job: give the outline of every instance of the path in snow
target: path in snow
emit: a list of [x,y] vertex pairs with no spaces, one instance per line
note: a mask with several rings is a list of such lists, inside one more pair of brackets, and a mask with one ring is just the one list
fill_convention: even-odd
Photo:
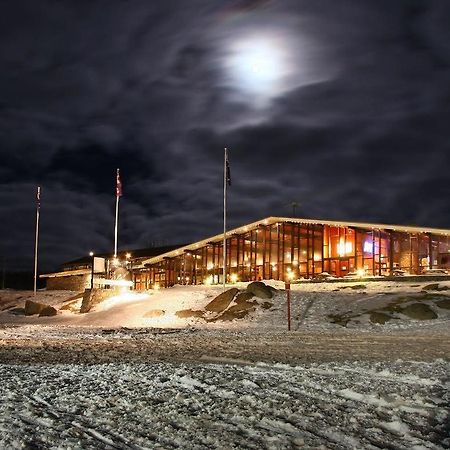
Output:
[[449,359],[450,353],[450,341],[447,334],[416,333],[378,334],[341,329],[332,332],[246,332],[210,330],[126,329],[107,330],[84,328],[64,328],[33,326],[15,328],[5,328],[0,330],[0,362],[25,363],[29,362],[70,363],[145,362],[159,360],[180,362],[212,360],[219,358],[230,360],[277,362],[296,364],[304,362],[323,362],[356,360],[377,361],[394,361],[399,358],[410,360],[431,361],[437,358]]
[[398,361],[389,363],[333,363],[296,366],[258,364],[254,365],[186,364],[155,363],[151,364],[59,365],[1,365],[0,370],[0,448],[72,448],[133,449],[148,448],[223,449],[238,448],[271,449],[306,448],[341,449],[359,448],[372,449],[441,449],[450,446],[449,423],[450,387],[448,381],[450,366],[448,362],[416,363]]

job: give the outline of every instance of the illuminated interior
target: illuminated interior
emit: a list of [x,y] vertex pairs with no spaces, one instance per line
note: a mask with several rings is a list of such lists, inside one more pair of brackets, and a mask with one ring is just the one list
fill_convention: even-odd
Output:
[[[260,222],[233,230],[227,238],[227,282],[275,279],[279,280],[313,278],[325,271],[338,278],[351,274],[358,276],[389,276],[400,270],[412,274],[420,274],[431,268],[450,268],[450,230],[433,233],[425,231],[399,231],[395,229],[365,227],[358,224],[342,226],[324,222],[316,223],[309,221],[303,224],[300,219],[284,219],[273,223]],[[135,269],[133,276],[136,289],[147,289],[155,287],[168,287],[178,284],[219,284],[223,282],[223,243],[220,235],[215,237],[160,256],[148,261],[144,267]]]

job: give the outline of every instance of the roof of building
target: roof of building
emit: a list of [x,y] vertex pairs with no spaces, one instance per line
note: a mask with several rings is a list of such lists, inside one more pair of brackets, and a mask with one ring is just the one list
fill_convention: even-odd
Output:
[[[130,253],[132,262],[139,259],[153,257],[163,253],[169,252],[185,245],[186,244],[179,244],[177,245],[170,245],[164,246],[130,250],[125,250],[118,252],[118,258],[124,258],[128,252]],[[63,263],[63,267],[70,267],[80,265],[91,265],[92,257],[88,255],[82,257]],[[100,254],[94,254],[98,257],[108,258],[112,258],[114,256],[110,253],[104,253]]]
[[[92,257],[88,255],[65,263],[63,265],[63,270],[56,272],[48,273],[40,275],[40,278],[48,278],[72,276],[89,274],[91,271]],[[146,259],[150,257],[154,257],[164,252],[164,254],[184,245],[180,244],[178,245],[172,245],[122,251],[118,252],[118,258],[125,258],[127,253],[131,254],[130,260],[138,267],[143,259]],[[102,253],[104,254],[96,254],[97,257],[112,258],[112,254]]]
[[[414,233],[430,233],[436,235],[450,236],[450,229],[441,229],[426,227],[385,224],[364,223],[358,222],[347,222],[331,220],[323,220],[299,218],[273,217],[270,217],[227,231],[226,237],[231,237],[236,234],[241,234],[255,229],[264,225],[269,225],[286,222],[294,223],[313,224],[326,225],[340,227],[352,227],[379,230],[387,230]],[[186,251],[193,251],[210,243],[215,242],[221,242],[223,239],[223,232],[221,234],[204,239],[155,256],[144,260],[141,262],[143,265],[154,264],[161,261],[166,258],[176,257]]]

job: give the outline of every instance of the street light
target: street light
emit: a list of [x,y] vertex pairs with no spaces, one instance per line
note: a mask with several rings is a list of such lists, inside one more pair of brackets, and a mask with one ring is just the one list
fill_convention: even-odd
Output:
[[91,258],[91,291],[93,290],[94,278],[94,252],[90,250],[89,255]]

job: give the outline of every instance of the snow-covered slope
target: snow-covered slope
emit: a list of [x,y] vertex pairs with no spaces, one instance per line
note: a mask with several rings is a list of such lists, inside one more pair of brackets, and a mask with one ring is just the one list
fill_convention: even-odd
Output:
[[[181,318],[176,315],[177,311],[189,309],[202,310],[223,289],[213,286],[177,286],[165,290],[142,292],[128,292],[105,301],[86,314],[75,313],[81,302],[81,296],[76,300],[76,293],[64,291],[40,291],[36,297],[37,301],[55,306],[61,313],[54,317],[25,316],[21,313],[25,300],[35,298],[28,292],[0,291],[0,324],[33,324],[114,327],[163,327],[174,328],[181,327],[241,329],[285,329],[287,317],[286,296],[283,282],[267,282],[279,290],[270,301],[273,305],[267,309],[260,307],[263,301],[258,299],[254,309],[246,318],[229,321],[208,321],[214,317],[214,313],[205,313],[203,318]],[[449,328],[450,312],[447,305],[450,300],[450,282],[438,282],[438,288],[425,290],[431,283],[379,282],[341,283],[304,283],[291,286],[292,329],[332,329],[345,326],[349,329],[386,330],[422,328],[437,330]],[[404,314],[403,307],[414,303],[425,305],[432,315],[433,320],[416,320],[422,316]],[[389,320],[381,326],[379,319],[380,315],[389,315]],[[237,288],[245,289],[246,284],[238,283]],[[72,305],[71,309],[64,309],[68,304]]]

